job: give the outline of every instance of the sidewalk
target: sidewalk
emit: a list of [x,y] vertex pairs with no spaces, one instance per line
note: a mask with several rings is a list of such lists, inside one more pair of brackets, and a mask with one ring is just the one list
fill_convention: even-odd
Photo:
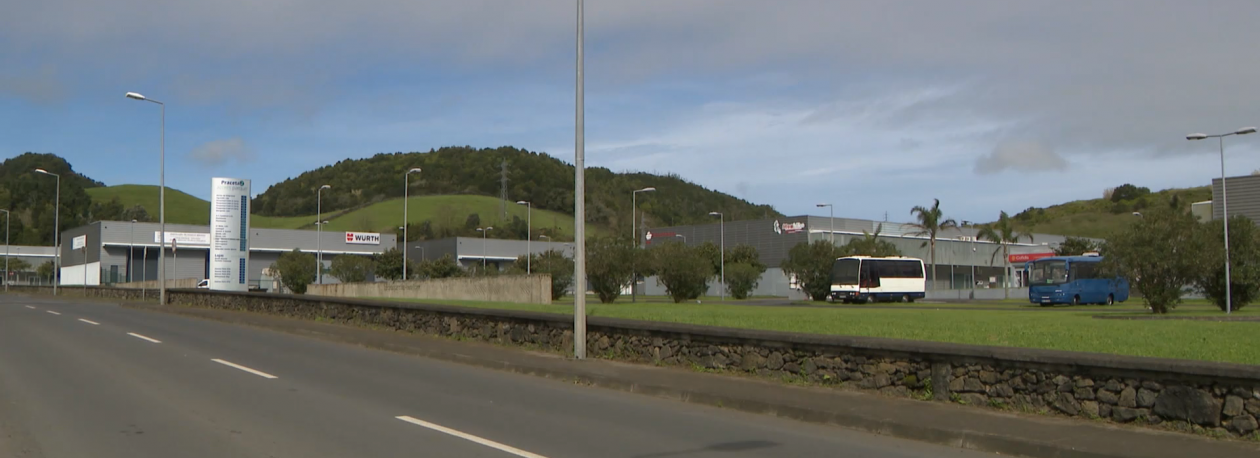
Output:
[[600,360],[576,361],[553,354],[527,351],[485,343],[444,339],[243,312],[175,306],[160,307],[149,303],[126,303],[129,308],[190,316],[484,367],[579,382],[605,388],[849,428],[901,438],[1010,455],[1047,458],[1088,457],[1180,458],[1203,455],[1219,458],[1260,456],[1260,443],[1220,440],[1155,430],[1042,416],[1008,413],[944,403],[909,400],[835,389],[798,387],[749,378],[701,373],[686,370]]

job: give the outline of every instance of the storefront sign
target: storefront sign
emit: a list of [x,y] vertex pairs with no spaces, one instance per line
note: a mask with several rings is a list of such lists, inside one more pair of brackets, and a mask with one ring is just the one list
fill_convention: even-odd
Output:
[[350,232],[346,232],[346,244],[357,244],[380,245],[381,237],[379,233]]
[[1027,262],[1050,257],[1056,256],[1055,253],[1027,253],[1025,254],[1012,254],[1008,256],[1009,262],[1013,264]]

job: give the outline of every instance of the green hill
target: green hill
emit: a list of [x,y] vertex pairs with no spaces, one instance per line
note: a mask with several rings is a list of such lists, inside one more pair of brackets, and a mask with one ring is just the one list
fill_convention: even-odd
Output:
[[[408,218],[417,231],[420,224],[430,220],[432,229],[449,228],[447,235],[476,235],[475,227],[494,226],[501,229],[490,233],[491,238],[523,238],[522,229],[516,235],[511,231],[513,223],[528,224],[527,207],[519,205],[509,205],[507,221],[497,217],[500,213],[500,201],[493,197],[469,195],[411,196]],[[328,230],[393,233],[400,224],[403,212],[403,199],[391,199],[352,211],[325,212],[324,218],[329,221]],[[110,187],[90,188],[86,191],[96,203],[117,199],[126,207],[143,206],[152,220],[157,221],[158,187],[149,185],[119,185]],[[178,190],[167,188],[167,223],[206,225],[209,221],[210,203]],[[535,237],[539,233],[571,239],[574,220],[572,216],[546,210],[534,209],[532,219]],[[315,215],[277,217],[253,214],[251,218],[251,226],[261,228],[292,229],[314,229]],[[469,217],[475,213],[478,224],[468,227]],[[591,232],[602,233],[606,231],[596,228]]]
[[[333,188],[323,193],[323,207],[326,212],[358,208],[403,196],[405,173],[414,167],[424,171],[410,176],[410,196],[474,195],[498,197],[502,190],[502,178],[506,171],[506,195],[509,202],[521,200],[533,202],[535,208],[573,215],[574,169],[571,165],[547,155],[510,147],[478,149],[467,147],[446,147],[426,152],[379,154],[365,159],[348,159],[310,171],[272,186],[253,200],[257,215],[292,216],[314,213],[316,206],[316,190],[325,183]],[[658,191],[639,196],[638,203],[651,225],[674,225],[710,222],[709,211],[720,211],[733,220],[783,216],[769,206],[759,205],[688,182],[675,175],[662,176],[645,173],[616,173],[604,168],[588,168],[586,175],[587,223],[621,233],[630,234],[632,191],[653,186]],[[478,211],[484,219],[488,212]]]
[[1104,238],[1133,221],[1133,212],[1139,212],[1156,205],[1170,205],[1175,198],[1178,205],[1188,211],[1191,203],[1212,200],[1210,187],[1201,187],[1165,190],[1151,193],[1148,189],[1127,184],[1110,190],[1106,198],[1073,201],[1044,208],[1031,207],[1013,216],[1019,228],[1031,232],[1095,238]]

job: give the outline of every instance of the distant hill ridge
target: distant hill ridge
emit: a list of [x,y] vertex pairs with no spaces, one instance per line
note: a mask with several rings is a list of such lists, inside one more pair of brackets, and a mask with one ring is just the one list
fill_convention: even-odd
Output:
[[1174,200],[1187,212],[1191,203],[1212,200],[1211,190],[1209,186],[1164,190],[1152,193],[1148,188],[1125,184],[1117,187],[1103,190],[1103,198],[1073,201],[1044,208],[1031,207],[1013,216],[1018,228],[1031,232],[1097,238],[1104,238],[1133,221],[1133,213],[1158,205],[1170,205]]

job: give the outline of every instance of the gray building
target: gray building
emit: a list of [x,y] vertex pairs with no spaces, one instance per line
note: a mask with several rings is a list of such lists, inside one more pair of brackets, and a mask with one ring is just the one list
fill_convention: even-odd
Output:
[[4,261],[0,259],[0,271],[4,271],[4,275],[0,277],[0,281],[12,284],[38,284],[45,283],[45,280],[38,278],[36,271],[40,265],[54,260],[56,251],[53,247],[37,246],[8,246],[5,251],[0,252],[0,256],[6,253],[11,267],[18,261],[23,261],[30,266],[27,270],[22,270],[11,268],[12,272],[5,271]]
[[[159,224],[110,221],[101,221],[62,232],[62,252],[61,285],[95,285],[159,279]],[[382,252],[397,244],[393,234],[381,234],[374,242],[347,243],[347,232],[324,231],[317,236],[317,231],[250,228],[247,281],[252,288],[270,289],[269,277],[264,276],[264,270],[277,260],[281,253],[298,249],[310,253],[322,252],[325,269],[336,256],[348,255],[368,256]],[[210,226],[166,224],[167,239],[176,241],[167,245],[167,280],[208,278],[210,237]],[[324,275],[324,283],[336,283],[336,278]]]
[[542,253],[554,249],[572,257],[573,247],[572,242],[525,241],[470,237],[455,237],[442,239],[411,242],[406,248],[409,261],[416,262],[450,256],[466,268],[485,263],[489,267],[505,270],[519,257],[527,253]]
[[[1250,218],[1253,222],[1260,223],[1260,175],[1246,175],[1248,176],[1227,177],[1227,193],[1229,212],[1230,216],[1242,215]],[[1222,196],[1221,179],[1212,179],[1211,219],[1220,219],[1224,213],[1222,206]]]

